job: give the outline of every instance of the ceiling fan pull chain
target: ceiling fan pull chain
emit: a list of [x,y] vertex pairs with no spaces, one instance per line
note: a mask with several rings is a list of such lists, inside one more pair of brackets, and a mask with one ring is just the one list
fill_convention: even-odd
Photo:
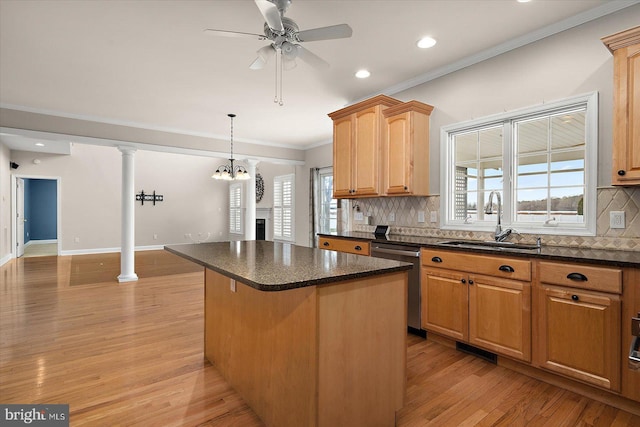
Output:
[[283,99],[282,94],[283,88],[282,90],[283,84],[283,61],[282,50],[280,50],[281,54],[279,55],[281,56],[280,63],[280,81],[279,88],[280,86],[279,97],[279,106],[283,106]]
[[274,84],[275,90],[274,99],[274,103],[278,103],[278,61],[281,61],[280,55],[280,51],[276,51],[276,57],[275,62],[276,60],[275,67],[275,86]]

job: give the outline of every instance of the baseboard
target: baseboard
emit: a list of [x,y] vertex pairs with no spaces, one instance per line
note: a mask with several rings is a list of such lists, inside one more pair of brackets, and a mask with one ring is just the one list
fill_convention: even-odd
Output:
[[0,258],[0,266],[2,266],[8,262],[12,259],[13,259],[13,257],[11,253],[8,254],[4,256],[5,257]]
[[53,244],[58,242],[57,239],[45,239],[41,240],[35,239],[36,240],[31,240],[24,245],[25,248],[31,245],[42,244]]
[[[113,247],[111,248],[97,248],[89,249],[67,250],[63,250],[60,255],[64,256],[73,255],[87,255],[91,254],[114,253],[121,252],[121,247]],[[136,251],[162,250],[163,250],[165,245],[149,245],[147,246],[138,246],[133,249]]]

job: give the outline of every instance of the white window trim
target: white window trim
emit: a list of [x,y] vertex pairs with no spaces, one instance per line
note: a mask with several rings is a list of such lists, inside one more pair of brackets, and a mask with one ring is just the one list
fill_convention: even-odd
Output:
[[[440,159],[441,163],[440,190],[441,197],[440,206],[441,229],[491,232],[495,231],[495,224],[479,223],[466,224],[462,221],[449,221],[449,210],[451,209],[453,193],[449,190],[455,187],[452,181],[453,152],[450,140],[451,134],[492,125],[498,125],[508,120],[518,120],[559,109],[564,109],[574,106],[586,105],[585,152],[585,181],[584,224],[578,225],[563,224],[553,227],[538,225],[512,224],[510,213],[504,215],[502,223],[503,229],[512,227],[519,233],[596,236],[597,209],[598,141],[598,92],[593,92],[535,106],[441,127],[440,146],[441,152]],[[505,181],[513,182],[514,157],[512,153],[512,144],[506,143],[503,148],[504,170],[503,175]],[[507,141],[512,141],[511,125],[504,125],[504,134]],[[504,191],[503,206],[511,206],[511,193]]]
[[273,221],[274,226],[273,235],[275,241],[295,242],[295,174],[288,174],[274,177],[274,199],[273,203],[274,217],[275,217],[277,209],[281,209],[284,207],[281,205],[277,205],[275,198],[275,186],[277,181],[281,181],[283,182],[287,181],[291,182],[291,188],[292,194],[291,201],[292,203],[290,207],[291,211],[291,236],[289,237],[282,236],[281,230],[275,230],[275,221]]
[[[243,215],[242,203],[243,199],[243,192],[242,183],[238,182],[234,182],[229,184],[229,233],[234,234],[243,235],[244,231],[243,230],[243,224],[244,222],[242,217]],[[233,191],[238,188],[240,192],[239,198],[240,204],[238,213],[240,216],[239,229],[232,228],[231,223],[231,212],[232,208],[231,203],[231,195]]]

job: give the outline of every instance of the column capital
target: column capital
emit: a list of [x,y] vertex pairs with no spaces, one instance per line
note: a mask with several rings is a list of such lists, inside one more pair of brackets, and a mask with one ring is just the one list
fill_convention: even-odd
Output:
[[133,155],[137,150],[136,148],[128,146],[117,146],[118,150],[124,154],[128,154]]

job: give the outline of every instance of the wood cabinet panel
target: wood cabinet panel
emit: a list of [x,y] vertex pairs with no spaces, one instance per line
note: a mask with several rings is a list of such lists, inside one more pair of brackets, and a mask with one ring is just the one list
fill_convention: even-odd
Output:
[[333,192],[334,198],[347,197],[351,195],[352,191],[352,180],[351,176],[352,162],[352,119],[349,117],[334,121],[334,138],[333,161]]
[[612,185],[640,185],[640,26],[602,39],[614,56],[614,107],[612,165]]
[[354,182],[353,184],[356,196],[367,196],[378,195],[380,191],[379,182],[379,176],[380,140],[381,136],[380,107],[376,106],[354,114],[354,126],[355,130],[353,154],[353,172]]
[[548,284],[576,288],[606,292],[619,294],[622,293],[622,270],[617,268],[561,263],[540,261],[538,264],[538,277],[540,282]]
[[469,343],[515,358],[531,362],[531,288],[530,283],[470,275],[469,280]]
[[539,301],[537,306],[540,325],[538,330],[536,360],[537,365],[558,373],[601,387],[616,391],[620,391],[620,327],[621,303],[618,295],[598,293],[573,289],[549,286],[542,286],[537,290]]
[[[471,272],[479,274],[488,275],[514,280],[531,281],[531,262],[527,259],[479,255],[442,250],[428,249],[423,248],[421,254],[421,263],[426,266]],[[504,267],[510,267],[512,271]]]
[[344,239],[319,236],[319,248],[321,249],[332,250],[349,253],[370,256],[370,242],[365,240],[348,239]]
[[467,340],[468,334],[468,294],[465,276],[463,273],[443,271],[435,269],[423,268],[421,272],[421,290],[422,302],[421,309],[422,327],[427,330],[433,331],[458,340]]

